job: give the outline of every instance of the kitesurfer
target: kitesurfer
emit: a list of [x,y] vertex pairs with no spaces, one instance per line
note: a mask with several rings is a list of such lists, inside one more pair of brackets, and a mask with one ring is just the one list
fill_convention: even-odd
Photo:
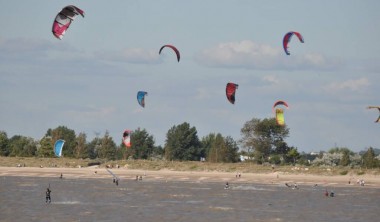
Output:
[[51,190],[48,188],[47,187],[46,194],[46,203],[51,203],[51,194],[50,196]]

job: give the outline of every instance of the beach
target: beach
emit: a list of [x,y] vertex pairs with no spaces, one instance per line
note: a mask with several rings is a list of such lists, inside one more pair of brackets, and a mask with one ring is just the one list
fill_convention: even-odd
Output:
[[[380,188],[380,176],[376,175],[340,175],[330,176],[306,174],[294,174],[286,172],[256,173],[226,172],[208,171],[177,171],[164,169],[155,171],[149,170],[139,170],[120,167],[122,168],[110,168],[117,176],[123,180],[134,180],[137,176],[144,175],[144,180],[153,181],[182,181],[205,182],[223,182],[227,181],[235,183],[250,183],[273,184],[295,183],[309,185],[315,185],[352,186],[356,185],[357,180],[364,180],[366,187]],[[110,178],[110,175],[105,168],[100,168],[96,167],[76,168],[54,168],[22,167],[0,167],[0,176],[13,176],[36,177],[58,177],[62,173],[65,178],[73,178],[101,179]]]
[[[360,178],[366,181],[364,186],[359,186],[354,180],[348,185],[349,176],[327,176],[284,174],[274,172],[265,174],[241,173],[239,178],[239,172],[230,173],[224,172],[201,172],[161,170],[157,171],[134,170],[125,168],[117,168],[109,169],[113,176],[104,168],[91,167],[83,168],[44,168],[22,167],[0,167],[0,221],[161,221],[346,221],[376,221],[380,211],[380,182],[377,176],[364,176]],[[45,191],[49,186],[52,191],[52,203],[45,203]],[[335,193],[334,197],[323,195],[326,191]],[[114,175],[119,181],[118,186],[113,181]],[[284,183],[288,183],[292,186],[287,188]],[[141,176],[141,180],[136,180],[136,176]],[[229,189],[224,188],[228,181]],[[297,190],[293,184],[297,184]]]

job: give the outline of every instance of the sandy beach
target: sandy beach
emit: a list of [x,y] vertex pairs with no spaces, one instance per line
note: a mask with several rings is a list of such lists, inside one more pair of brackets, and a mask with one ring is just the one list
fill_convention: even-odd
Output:
[[[109,169],[121,180],[135,180],[137,176],[142,176],[144,180],[153,181],[181,181],[204,182],[220,182],[241,183],[277,184],[294,183],[308,185],[312,185],[316,184],[324,186],[357,186],[357,180],[364,180],[366,187],[380,188],[380,176],[374,175],[357,175],[331,176],[300,174],[293,174],[286,172],[258,173],[242,173],[236,172],[232,173],[224,172],[182,171],[163,170],[151,171],[129,169],[121,167]],[[47,168],[25,167],[0,167],[0,176],[42,177],[49,177],[58,178],[62,172],[63,177],[69,179],[80,178],[99,179],[112,178],[112,175],[104,168],[100,168],[96,167],[78,168]]]

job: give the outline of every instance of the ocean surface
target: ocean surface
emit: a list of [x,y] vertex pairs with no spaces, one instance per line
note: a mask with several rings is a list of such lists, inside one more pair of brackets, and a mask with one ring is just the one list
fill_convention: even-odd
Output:
[[[380,189],[359,186],[355,185],[347,187],[332,187],[300,185],[298,189],[289,188],[284,185],[272,184],[268,185],[247,183],[230,183],[230,189],[224,189],[225,182],[185,181],[172,181],[145,179],[138,181],[125,179],[120,181],[118,187],[111,179],[81,179],[30,177],[19,177],[1,176],[0,181],[0,221],[116,221],[193,221],[211,222],[216,221],[333,221],[340,222],[361,221],[380,221]],[[51,196],[52,200],[50,204],[45,203],[45,191],[49,186],[52,191]],[[324,195],[326,189],[335,193],[335,197],[328,197]]]

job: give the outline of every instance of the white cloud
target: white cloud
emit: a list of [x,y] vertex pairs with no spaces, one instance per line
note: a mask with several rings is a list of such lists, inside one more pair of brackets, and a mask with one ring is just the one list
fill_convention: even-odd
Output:
[[87,119],[90,120],[103,119],[106,117],[110,117],[115,113],[116,109],[115,107],[103,107],[99,108],[89,107],[82,110],[70,110],[65,112],[65,116],[66,115],[74,120],[78,120],[82,121]]
[[264,76],[262,79],[266,82],[272,83],[275,84],[279,84],[280,82],[280,81],[276,76],[270,75],[266,75],[268,76]]
[[108,61],[126,62],[128,63],[143,64],[147,63],[150,64],[159,63],[160,61],[159,55],[157,51],[138,48],[128,48],[118,51],[100,52],[96,52],[95,55],[101,59]]
[[334,91],[347,90],[345,89],[352,91],[359,91],[363,89],[368,87],[370,84],[369,80],[367,78],[363,77],[363,78],[356,79],[352,79],[342,82],[338,82],[332,83],[325,87],[326,90],[336,90]]
[[335,59],[324,57],[326,56],[316,53],[310,53],[302,55],[294,55],[286,56],[281,48],[265,44],[258,43],[248,40],[244,40],[239,42],[234,42],[222,43],[212,48],[205,49],[195,56],[195,60],[199,63],[206,66],[216,67],[240,68],[266,70],[330,70],[339,68],[341,66],[341,62]]

